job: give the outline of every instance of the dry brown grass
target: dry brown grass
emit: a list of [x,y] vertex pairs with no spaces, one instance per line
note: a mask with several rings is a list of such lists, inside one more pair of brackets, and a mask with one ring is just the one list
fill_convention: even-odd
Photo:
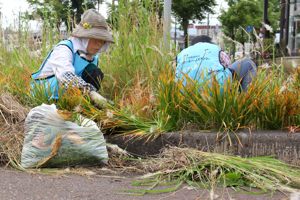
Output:
[[123,93],[122,97],[119,103],[120,107],[124,107],[126,108],[130,107],[131,109],[132,114],[137,116],[144,117],[151,119],[152,118],[151,113],[156,102],[156,100],[151,87],[141,87],[139,83],[138,86],[135,88],[126,89]]
[[0,163],[4,163],[8,164],[13,161],[15,162],[20,159],[23,145],[24,137],[24,123],[28,113],[28,109],[20,105],[16,99],[12,95],[8,93],[0,94]]

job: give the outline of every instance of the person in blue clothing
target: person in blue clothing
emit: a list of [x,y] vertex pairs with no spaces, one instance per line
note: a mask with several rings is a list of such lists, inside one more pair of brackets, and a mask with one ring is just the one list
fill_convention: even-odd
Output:
[[[186,75],[190,78],[196,81],[199,85],[204,81],[211,81],[212,79],[218,81],[221,89],[221,94],[223,94],[223,88],[225,83],[228,79],[232,80],[234,78],[238,79],[242,91],[247,92],[249,85],[252,81],[252,79],[256,77],[257,73],[257,68],[253,61],[248,58],[241,59],[231,64],[231,61],[229,57],[225,52],[221,50],[219,46],[213,43],[211,38],[205,35],[196,36],[192,41],[190,46],[182,51],[177,55],[176,62],[176,75],[177,79],[181,79]],[[183,85],[186,85],[187,83],[184,77]]]
[[68,89],[70,87],[79,87],[83,92],[87,91],[91,99],[97,106],[101,106],[102,102],[106,102],[108,101],[97,92],[101,86],[101,80],[103,79],[104,75],[100,68],[98,68],[98,54],[105,52],[114,41],[108,30],[108,26],[103,16],[94,9],[89,9],[84,12],[80,24],[72,31],[70,39],[59,42],[50,52],[42,64],[38,72],[31,75],[33,80],[31,83],[33,90],[38,87],[35,85],[43,84],[46,89],[47,94],[51,93],[51,97],[48,94],[48,98],[58,99],[60,88]]

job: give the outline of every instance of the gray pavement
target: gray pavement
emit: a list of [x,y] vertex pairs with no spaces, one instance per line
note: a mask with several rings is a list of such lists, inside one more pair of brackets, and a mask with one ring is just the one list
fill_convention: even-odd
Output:
[[[174,192],[155,194],[151,194],[149,193],[142,196],[136,196],[120,194],[114,189],[145,189],[137,186],[132,186],[132,181],[137,179],[137,175],[126,176],[120,175],[102,175],[97,173],[90,176],[86,176],[71,174],[32,174],[12,169],[2,168],[0,166],[0,200],[41,200],[45,199],[64,200],[137,200],[170,199],[181,200],[204,199],[211,200],[215,199],[220,200],[287,200],[299,200],[300,194],[284,194],[280,192],[276,192],[271,196],[262,196],[265,194],[247,194],[239,193],[229,194],[234,191],[230,188],[218,188],[212,192],[211,190],[202,188],[197,188],[197,192],[185,184]],[[161,186],[156,189],[163,189],[167,186]]]

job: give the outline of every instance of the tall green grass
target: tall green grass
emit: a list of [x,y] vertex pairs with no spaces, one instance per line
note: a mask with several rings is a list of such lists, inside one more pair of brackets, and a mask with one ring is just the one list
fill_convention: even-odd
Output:
[[111,28],[112,28],[115,44],[111,46],[111,50],[103,55],[101,55],[101,59],[100,66],[106,74],[103,84],[104,88],[110,88],[108,91],[114,88],[114,92],[118,94],[126,88],[131,87],[135,87],[138,85],[146,86],[151,84],[152,79],[156,79],[168,62],[170,62],[171,58],[165,50],[164,46],[162,21],[158,16],[156,10],[153,10],[152,5],[149,0],[144,4],[139,3],[139,1],[134,1],[130,3],[124,3],[123,1],[119,1],[118,12],[113,15],[112,20],[114,23]]
[[[285,74],[281,67],[273,66],[270,70],[258,69],[258,75],[249,88],[247,93],[240,92],[236,81],[226,83],[223,88],[225,92],[222,96],[220,92],[220,86],[214,81],[210,84],[204,82],[200,85],[186,76],[187,81],[191,83],[184,87],[181,81],[176,81],[172,61],[178,52],[174,49],[167,51],[163,44],[163,25],[157,10],[153,9],[151,2],[146,0],[143,4],[136,1],[128,3],[120,1],[117,12],[113,15],[113,24],[109,27],[116,43],[106,52],[100,55],[99,66],[105,74],[100,93],[109,99],[114,101],[115,105],[108,105],[107,109],[98,109],[92,105],[87,95],[75,90],[64,96],[58,103],[60,109],[72,110],[76,105],[82,105],[85,115],[103,124],[103,131],[115,131],[122,134],[143,137],[157,136],[165,132],[192,129],[229,131],[234,132],[241,129],[259,130],[272,129],[280,130],[289,127],[295,127],[299,125],[300,104],[299,99],[299,72],[295,71],[294,74]],[[23,28],[19,46],[12,46],[12,51],[8,51],[5,45],[1,45],[0,61],[0,91],[9,92],[18,97],[23,104],[32,107],[45,103],[53,103],[46,94],[40,93],[33,98],[30,89],[30,74],[37,71],[47,54],[59,40],[60,36],[54,27],[49,27],[45,21],[42,37],[41,45],[38,49],[30,45],[32,38],[27,26]],[[106,113],[112,113],[112,117]]]
[[[220,86],[214,82],[207,84],[204,83],[201,87],[191,80],[188,81],[192,83],[187,87],[183,87],[182,83],[166,79],[159,84],[163,90],[161,93],[160,110],[168,109],[168,112],[173,116],[180,117],[173,123],[173,127],[178,127],[177,123],[181,121],[186,123],[190,122],[197,124],[199,128],[204,129],[230,130],[232,131],[244,128],[258,129],[262,130],[267,129],[272,129],[279,130],[285,127],[292,126],[296,126],[299,122],[299,116],[300,112],[299,107],[300,100],[299,95],[299,84],[294,84],[297,82],[298,72],[289,76],[289,79],[282,77],[288,76],[281,71],[272,69],[272,71],[267,71],[259,70],[257,76],[248,89],[248,93],[240,92],[238,84],[236,81],[224,85],[224,95],[220,95]],[[172,75],[165,74],[161,76],[172,77]],[[293,80],[291,83],[287,80]],[[168,91],[175,91],[173,93]],[[177,116],[174,112],[176,110]]]

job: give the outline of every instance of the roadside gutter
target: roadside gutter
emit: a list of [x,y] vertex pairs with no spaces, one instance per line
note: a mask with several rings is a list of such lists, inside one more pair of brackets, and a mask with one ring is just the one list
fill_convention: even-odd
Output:
[[176,132],[168,132],[154,139],[152,136],[149,140],[148,138],[138,139],[131,136],[126,137],[117,135],[105,135],[106,142],[116,144],[121,148],[138,157],[149,157],[158,155],[163,148],[169,145],[172,146],[194,148],[205,152],[222,153],[233,156],[237,156],[245,158],[250,157],[257,157],[275,155],[275,158],[285,163],[296,165],[300,166],[300,133],[292,133],[288,135],[288,132],[275,130],[265,130],[263,131],[240,131],[235,133],[229,132],[229,134],[215,131],[215,132],[194,131]]

